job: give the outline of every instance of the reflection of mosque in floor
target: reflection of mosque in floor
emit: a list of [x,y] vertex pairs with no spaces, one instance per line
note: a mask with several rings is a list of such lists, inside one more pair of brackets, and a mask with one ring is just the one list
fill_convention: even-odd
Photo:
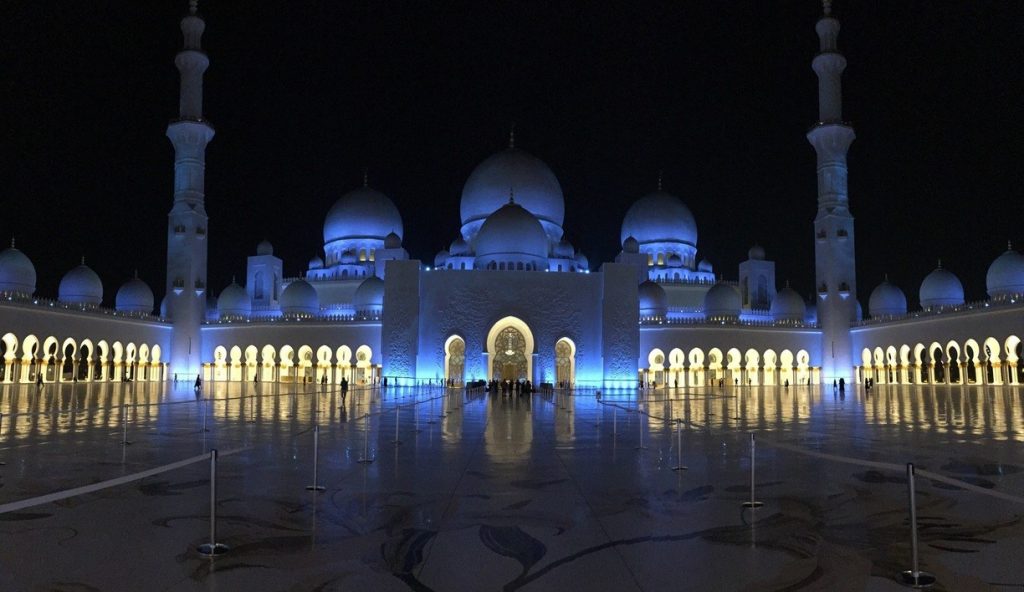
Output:
[[[717,381],[754,385],[815,384],[839,379],[885,383],[951,383],[1018,384],[1024,379],[1022,356],[1024,257],[1010,248],[991,263],[986,278],[989,300],[965,303],[961,280],[940,265],[919,287],[921,310],[908,310],[905,294],[886,279],[872,291],[865,315],[856,299],[854,227],[847,194],[846,152],[855,135],[841,114],[841,75],[847,61],[837,50],[838,21],[827,13],[815,25],[822,51],[811,61],[819,79],[819,116],[807,137],[817,153],[818,211],[808,245],[816,255],[815,299],[809,305],[789,286],[777,289],[774,264],[757,245],[738,266],[738,281],[719,281],[710,262],[698,258],[697,223],[683,201],[661,188],[633,203],[622,223],[620,255],[595,267],[563,237],[564,201],[556,175],[542,161],[513,144],[484,160],[467,179],[461,196],[461,234],[426,263],[411,258],[403,247],[403,217],[389,198],[365,184],[340,197],[325,217],[322,253],[313,256],[301,277],[285,277],[283,263],[265,240],[248,259],[244,285],[233,282],[212,299],[207,276],[207,217],[204,205],[205,148],[214,135],[202,112],[202,76],[209,62],[199,44],[206,25],[197,14],[183,18],[184,47],[174,60],[181,73],[180,113],[166,130],[175,150],[174,198],[167,229],[168,252],[164,298],[157,308],[151,288],[135,277],[117,290],[113,309],[103,308],[104,283],[84,262],[63,276],[56,301],[35,294],[36,267],[14,244],[0,254],[0,348],[3,383],[74,381],[166,380],[176,376],[221,381],[377,381],[444,380],[454,384],[494,378],[608,387],[705,385]],[[492,290],[497,277],[513,277],[501,291]]]

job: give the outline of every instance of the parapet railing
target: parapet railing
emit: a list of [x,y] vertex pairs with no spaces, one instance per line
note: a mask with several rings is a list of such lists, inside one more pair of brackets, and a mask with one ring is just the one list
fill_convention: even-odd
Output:
[[73,303],[68,303],[53,299],[27,295],[23,293],[11,292],[0,292],[0,305],[10,305],[63,310],[82,313],[140,320],[151,322],[170,323],[169,319],[147,313],[121,311],[96,305]]

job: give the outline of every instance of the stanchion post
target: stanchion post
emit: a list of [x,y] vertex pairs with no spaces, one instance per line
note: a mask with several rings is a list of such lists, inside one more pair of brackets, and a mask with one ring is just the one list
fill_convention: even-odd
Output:
[[312,485],[306,486],[306,490],[318,492],[318,491],[322,491],[326,488],[318,483],[318,448],[319,426],[314,424],[313,435],[314,440],[313,447],[313,481]]
[[683,465],[683,460],[681,438],[681,427],[683,423],[681,419],[676,419],[677,433],[677,451],[678,461],[676,466],[671,469],[674,471],[684,471],[689,469]]
[[364,430],[364,445],[363,456],[356,461],[361,464],[367,464],[371,463],[375,460],[369,457],[368,452],[368,443],[369,421],[369,417],[370,415],[368,411],[364,417],[365,421]]
[[912,563],[911,569],[900,572],[895,579],[901,584],[915,589],[928,588],[935,584],[936,578],[933,574],[919,570],[917,526],[914,463],[907,463],[907,475],[910,519]]
[[128,422],[127,407],[126,403],[122,405],[123,431],[123,438],[121,444],[124,446],[133,444],[127,438],[127,428]]
[[755,500],[755,475],[756,453],[755,434],[751,431],[750,436],[750,501],[743,502],[742,506],[748,508],[755,509],[763,506],[763,503]]
[[224,544],[216,542],[216,508],[217,492],[216,488],[217,464],[218,453],[217,449],[212,449],[210,453],[210,542],[201,545],[197,548],[197,552],[204,557],[213,557],[224,554],[230,550],[230,547]]

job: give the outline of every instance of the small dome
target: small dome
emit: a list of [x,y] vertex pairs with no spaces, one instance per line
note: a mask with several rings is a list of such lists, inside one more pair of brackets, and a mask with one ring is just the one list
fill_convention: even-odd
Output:
[[698,264],[697,271],[706,272],[713,272],[713,267],[711,262],[706,259],[702,259]]
[[770,310],[770,314],[775,321],[786,321],[803,322],[806,315],[806,304],[797,292],[787,285],[777,293],[771,304]]
[[354,264],[358,263],[358,257],[355,251],[351,250],[345,250],[342,254],[339,261],[343,264]]
[[327,214],[324,225],[323,234],[325,245],[337,240],[352,239],[372,239],[383,240],[389,233],[395,233],[402,237],[403,227],[400,212],[390,198],[378,191],[364,186],[349,192],[336,201]]
[[280,305],[282,313],[287,316],[316,316],[320,311],[318,294],[315,288],[307,282],[300,279],[289,284],[281,294]]
[[989,267],[986,277],[987,291],[990,297],[1007,296],[1024,292],[1024,256],[1008,247],[1008,250],[995,259]]
[[385,282],[376,276],[371,276],[362,282],[357,288],[353,297],[353,305],[357,312],[363,313],[364,312],[379,313],[383,310]]
[[623,252],[628,253],[639,253],[639,243],[633,236],[629,236],[623,240],[622,245]]
[[873,290],[869,298],[869,313],[872,318],[880,318],[890,316],[896,316],[905,315],[908,309],[906,297],[900,288],[889,282],[887,277]]
[[536,218],[553,241],[561,238],[561,227],[564,216],[564,200],[561,187],[553,172],[544,162],[523,150],[509,148],[488,158],[475,168],[466,181],[462,193],[460,209],[464,237],[471,240],[487,218],[505,205],[510,189],[514,191],[515,201]]
[[484,221],[475,239],[474,248],[477,258],[506,258],[517,259],[548,258],[548,237],[538,219],[519,204],[510,202],[503,206]]
[[641,283],[638,288],[639,304],[639,313],[641,317],[663,317],[667,314],[668,310],[667,296],[665,290],[655,282],[648,280]]
[[98,305],[102,302],[103,290],[102,282],[97,274],[83,263],[66,273],[59,284],[58,298],[61,302],[68,303]]
[[117,311],[123,312],[152,314],[154,307],[154,296],[152,291],[146,283],[137,277],[129,280],[119,288],[115,298],[115,307]]
[[557,258],[573,258],[575,254],[575,250],[571,243],[569,243],[564,237],[553,247],[553,256]]
[[638,199],[629,209],[624,218],[621,229],[620,240],[624,241],[631,236],[641,244],[667,242],[680,242],[696,247],[697,241],[697,225],[691,212],[679,198],[669,193],[660,190]]
[[471,250],[468,243],[460,237],[453,240],[449,247],[448,252],[453,256],[467,256],[471,254]]
[[748,251],[748,258],[752,260],[764,260],[766,257],[766,253],[764,248],[759,245],[754,244]]
[[709,319],[720,318],[737,318],[741,310],[741,296],[738,290],[730,284],[719,282],[709,289],[704,298],[704,309],[705,317]]
[[271,243],[267,240],[263,240],[257,245],[256,252],[257,256],[266,256],[273,255],[273,247]]
[[317,255],[310,259],[308,269],[313,270],[323,269],[324,265],[324,260]]
[[238,317],[242,318],[250,316],[251,312],[251,301],[245,289],[234,281],[221,292],[217,300],[219,314],[222,319],[233,317]]
[[384,249],[400,249],[402,246],[402,239],[399,235],[392,231],[384,239]]
[[577,268],[581,270],[589,271],[589,261],[587,257],[581,252],[577,253],[575,260],[576,262]]
[[919,296],[921,307],[926,308],[962,305],[964,301],[964,292],[962,284],[955,274],[945,269],[940,266],[924,278],[919,290]]
[[682,258],[679,254],[673,253],[668,257],[667,262],[668,267],[681,267],[683,264]]
[[438,252],[434,260],[434,268],[440,268],[445,266],[449,255],[449,251],[443,250]]
[[10,292],[28,295],[32,295],[36,288],[36,272],[32,263],[26,255],[14,247],[12,239],[12,246],[0,253],[0,292]]

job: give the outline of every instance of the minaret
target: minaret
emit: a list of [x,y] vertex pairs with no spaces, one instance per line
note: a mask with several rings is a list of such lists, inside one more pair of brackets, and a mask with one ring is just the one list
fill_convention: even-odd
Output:
[[197,14],[197,0],[191,0],[189,13],[180,21],[185,45],[176,56],[175,63],[180,73],[179,116],[168,125],[166,132],[175,149],[174,176],[174,202],[168,217],[168,245],[166,291],[166,310],[173,323],[170,357],[171,372],[185,378],[199,373],[201,366],[200,326],[205,316],[206,304],[208,219],[204,204],[205,149],[215,132],[203,116],[202,103],[203,74],[210,63],[199,43],[206,24]]
[[824,0],[824,13],[815,26],[820,40],[820,51],[811,64],[819,80],[819,122],[806,134],[817,155],[817,177],[818,211],[814,222],[818,321],[822,331],[822,381],[827,383],[840,378],[850,381],[853,374],[853,360],[850,327],[856,316],[856,289],[854,235],[854,220],[849,210],[847,182],[847,151],[855,136],[853,129],[842,120],[841,76],[847,61],[837,50],[837,39],[840,28],[839,21],[831,15],[831,0]]

